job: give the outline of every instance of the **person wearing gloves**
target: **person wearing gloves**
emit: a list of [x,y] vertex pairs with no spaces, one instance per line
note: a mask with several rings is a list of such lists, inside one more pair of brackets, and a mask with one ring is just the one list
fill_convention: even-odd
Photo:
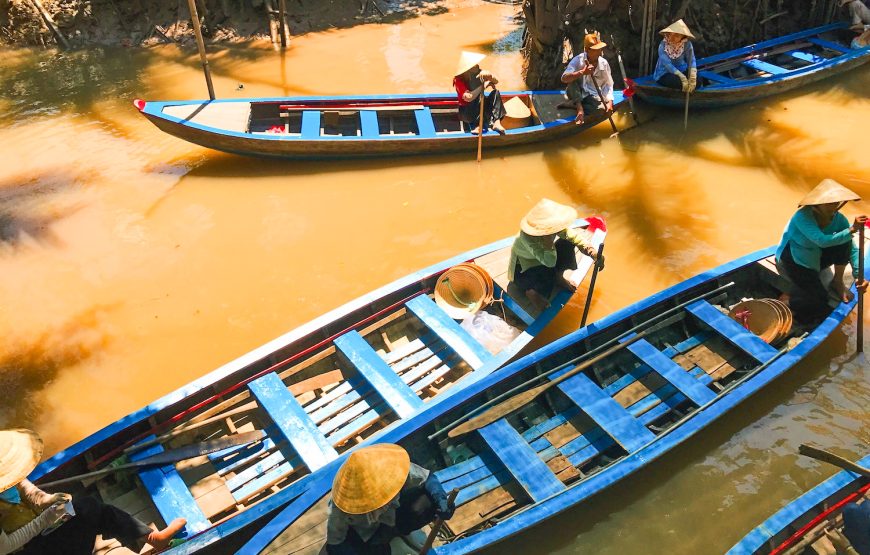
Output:
[[569,101],[558,106],[576,108],[575,123],[579,125],[584,124],[584,116],[603,110],[607,112],[613,112],[613,92],[614,84],[609,63],[601,54],[606,45],[597,33],[586,34],[584,40],[584,51],[573,58],[567,66],[561,77],[561,81],[567,85],[566,92]]
[[[457,66],[453,84],[458,97],[460,120],[474,126],[473,134],[484,132],[490,127],[500,134],[505,135],[505,129],[500,121],[507,115],[500,93],[494,86],[499,82],[491,72],[481,69],[479,64],[486,56],[471,52],[463,51]],[[483,122],[479,122],[481,97],[484,97]],[[492,92],[486,97],[485,88],[491,88]]]
[[[187,524],[183,519],[177,519],[161,531],[154,530],[122,510],[88,497],[74,498],[64,493],[48,494],[27,480],[26,476],[37,466],[43,450],[43,442],[35,432],[24,429],[0,430],[0,555],[14,553],[24,555],[62,554],[67,555],[92,555],[98,533],[105,538],[115,538],[124,546],[136,552],[140,551],[146,543],[158,549],[167,547],[171,538]],[[70,501],[74,511],[68,512]]]
[[[420,549],[425,538],[416,543],[412,535],[437,516],[449,521],[454,511],[437,477],[426,469],[411,462],[408,452],[400,446],[392,444],[376,444],[353,451],[337,473],[333,483],[332,497],[328,506],[326,552],[330,555],[390,555],[392,546],[400,551],[415,553]],[[414,550],[408,551],[408,544],[404,542],[421,544]]]
[[840,0],[839,5],[848,9],[851,20],[851,29],[854,30],[863,32],[865,26],[870,24],[870,8],[867,7],[862,0]]
[[577,268],[575,248],[596,261],[598,252],[579,234],[568,228],[577,217],[577,211],[572,207],[560,204],[548,199],[544,198],[529,211],[520,222],[520,232],[513,243],[508,268],[508,277],[537,309],[544,310],[549,304],[548,300],[556,284],[573,292],[580,283],[573,281],[572,274]]
[[695,91],[697,80],[697,69],[693,46],[690,40],[695,38],[685,23],[681,19],[660,31],[664,38],[661,42],[658,49],[658,59],[653,76],[660,85],[690,93]]
[[834,265],[834,276],[831,286],[841,302],[851,302],[853,295],[843,282],[846,265],[851,264],[857,288],[866,290],[867,281],[858,275],[858,248],[851,238],[867,221],[866,216],[857,216],[850,227],[848,219],[838,211],[849,201],[860,200],[860,196],[831,179],[825,179],[800,201],[799,208],[786,225],[781,241],[776,251],[776,263],[781,275],[790,281],[792,286],[789,303],[797,323],[807,327],[815,326],[829,314],[828,292],[821,280],[821,270]]

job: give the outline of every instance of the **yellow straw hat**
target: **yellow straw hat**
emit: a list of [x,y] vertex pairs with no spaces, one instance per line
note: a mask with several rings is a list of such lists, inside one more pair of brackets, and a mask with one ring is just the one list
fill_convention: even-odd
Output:
[[458,62],[454,76],[461,75],[481,62],[486,56],[478,53],[466,51],[462,51],[460,58]]
[[531,116],[531,109],[523,102],[521,98],[516,96],[511,98],[504,103],[504,106],[507,117],[518,119],[524,119]]
[[691,32],[686,24],[683,20],[684,19],[680,19],[660,31],[660,34],[673,33],[679,34],[685,36],[694,40],[695,36]]
[[771,304],[761,299],[750,299],[738,303],[731,308],[728,315],[766,342],[771,343],[780,337],[783,322],[779,311]]
[[543,198],[524,216],[520,223],[521,230],[530,236],[542,236],[554,234],[567,228],[578,216],[575,208],[557,203],[549,199]]
[[410,459],[406,449],[394,444],[377,444],[355,450],[340,468],[333,482],[333,501],[336,507],[346,514],[365,514],[385,506],[400,492],[407,479],[410,468]]
[[590,33],[585,35],[584,40],[584,49],[590,49],[594,50],[606,48],[607,44],[602,41],[598,33]]
[[444,272],[437,280],[434,291],[435,302],[453,319],[464,319],[470,317],[493,300],[494,287],[491,276],[481,267],[472,263],[464,263],[455,266]]
[[799,207],[843,202],[861,200],[860,196],[832,179],[824,179],[800,201]]
[[37,465],[43,453],[43,443],[39,435],[29,429],[9,429],[0,431],[0,491],[4,491],[14,486],[23,480]]

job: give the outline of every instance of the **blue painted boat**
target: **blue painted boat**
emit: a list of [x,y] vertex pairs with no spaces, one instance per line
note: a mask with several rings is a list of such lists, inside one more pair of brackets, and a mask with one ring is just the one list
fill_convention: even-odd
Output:
[[[177,101],[133,101],[141,113],[164,132],[205,147],[242,155],[297,159],[361,158],[477,151],[478,136],[459,120],[456,94],[430,94],[426,95],[384,95],[357,97],[335,96]],[[524,119],[504,118],[505,136],[488,129],[483,138],[483,149],[527,144],[564,137],[587,129],[605,120],[604,114],[589,117],[583,126],[574,125],[574,109],[560,109],[556,106],[565,100],[563,91],[522,91],[501,93],[504,101],[517,97],[528,107],[531,115]],[[621,91],[614,91],[614,110],[626,101]]]
[[[854,307],[855,302],[837,305],[823,322],[807,334],[782,338],[783,344],[770,345],[728,316],[728,309],[745,297],[777,297],[786,285],[775,270],[770,247],[690,279],[553,342],[460,391],[382,435],[377,441],[404,445],[415,462],[434,471],[447,490],[459,489],[456,511],[430,554],[444,555],[476,552],[522,532],[584,501],[681,444],[802,360],[839,326]],[[289,503],[238,552],[245,555],[260,553],[316,554],[324,543],[326,512],[333,476],[344,460],[341,456],[312,478],[306,492]],[[450,437],[455,425],[485,410],[486,405],[528,390],[533,385],[551,387],[505,417],[457,437]]]
[[[471,251],[409,275],[342,306],[246,354],[56,454],[36,468],[29,478],[37,484],[62,480],[108,466],[123,453],[134,462],[166,450],[239,433],[263,431],[265,438],[247,445],[232,447],[190,460],[104,476],[99,479],[76,479],[61,488],[75,495],[92,494],[160,526],[180,516],[188,520],[182,538],[197,538],[190,545],[205,545],[227,533],[240,530],[304,491],[309,477],[359,443],[379,437],[402,420],[494,372],[527,345],[566,305],[572,294],[559,288],[544,311],[535,311],[507,279],[507,268],[513,237]],[[471,332],[434,301],[432,291],[439,277],[452,267],[471,261],[492,276],[495,301],[482,309],[514,326],[518,335],[497,347]],[[572,225],[595,246],[603,242],[607,230],[601,217],[579,219]],[[590,258],[578,253],[574,280],[581,281],[593,264]]]
[[[856,34],[849,30],[847,22],[839,22],[765,41],[734,50],[697,60],[698,82],[696,90],[690,97],[690,107],[695,108],[714,108],[746,102],[777,94],[851,70],[870,61],[870,47],[854,49],[849,45]],[[655,104],[673,107],[684,107],[686,93],[658,85],[650,75],[635,80],[637,95],[645,101]]]
[[[850,471],[843,470],[793,501],[784,507],[748,534],[725,555],[806,555],[829,552],[813,549],[813,545],[818,542],[825,543],[824,531],[834,529],[842,529],[842,509],[846,504],[854,502],[870,503],[870,479]],[[870,454],[857,463],[862,466],[870,466]]]

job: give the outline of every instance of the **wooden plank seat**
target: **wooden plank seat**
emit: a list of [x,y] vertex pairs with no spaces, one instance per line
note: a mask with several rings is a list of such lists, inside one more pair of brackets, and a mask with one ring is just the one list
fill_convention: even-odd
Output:
[[376,138],[380,136],[378,121],[377,116],[377,111],[373,110],[359,110],[361,136],[367,138]]
[[534,502],[538,502],[565,489],[564,485],[539,457],[537,453],[506,420],[501,419],[479,430],[480,434],[493,454]]
[[843,53],[847,53],[852,51],[852,49],[843,45],[815,37],[805,39],[809,42],[816,45],[824,48],[830,50]]
[[302,112],[301,133],[302,138],[309,139],[319,137],[321,133],[321,114],[319,110],[305,110]]
[[738,81],[729,77],[716,73],[712,71],[705,70],[701,70],[698,72],[698,76],[706,79],[712,82],[720,84],[733,84],[738,83]]
[[422,401],[402,380],[393,370],[356,331],[353,330],[335,339],[335,347],[344,354],[353,366],[396,414],[403,418],[413,413],[422,405]]
[[326,437],[292,394],[276,373],[269,373],[249,383],[248,388],[278,428],[282,436],[293,448],[312,472],[336,458],[338,454]]
[[796,50],[787,53],[789,55],[797,59],[798,59],[813,63],[820,63],[826,61],[826,58],[807,52]]
[[406,307],[474,369],[481,367],[484,363],[492,357],[488,350],[474,338],[444,311],[427,295],[420,295],[406,303]]
[[704,300],[699,300],[687,306],[686,310],[736,346],[760,362],[765,362],[776,355],[777,351],[761,339],[729,317],[721,312],[708,302]]
[[[150,496],[153,503],[166,524],[177,518],[187,518],[187,524],[178,537],[183,538],[201,531],[212,525],[203,513],[189,489],[177,471],[174,463],[159,467],[147,467],[137,472],[143,486]],[[164,451],[163,447],[159,443],[140,450],[129,458],[133,462],[146,458]],[[153,440],[155,436],[143,438],[143,441]]]
[[688,375],[686,371],[667,356],[643,338],[628,346],[628,350],[661,376],[699,407],[713,400],[717,396],[702,383]]
[[436,137],[436,131],[430,108],[427,106],[415,110],[414,113],[418,129],[418,133],[419,137],[432,138]]
[[742,65],[759,71],[768,73],[772,75],[778,75],[787,73],[791,70],[757,59],[753,59],[742,62]]

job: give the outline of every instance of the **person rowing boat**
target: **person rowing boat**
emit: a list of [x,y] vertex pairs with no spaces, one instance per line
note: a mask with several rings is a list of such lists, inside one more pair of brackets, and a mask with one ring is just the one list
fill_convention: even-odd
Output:
[[[505,134],[505,129],[501,123],[506,114],[505,108],[500,93],[495,87],[499,80],[491,72],[481,69],[479,64],[486,56],[471,52],[463,51],[457,66],[453,82],[458,98],[460,120],[474,127],[472,133],[476,134],[487,131],[488,126],[500,134]],[[482,97],[484,98],[483,115],[483,122],[480,121],[481,108],[480,103]],[[485,88],[491,88],[492,92],[486,97]]]

